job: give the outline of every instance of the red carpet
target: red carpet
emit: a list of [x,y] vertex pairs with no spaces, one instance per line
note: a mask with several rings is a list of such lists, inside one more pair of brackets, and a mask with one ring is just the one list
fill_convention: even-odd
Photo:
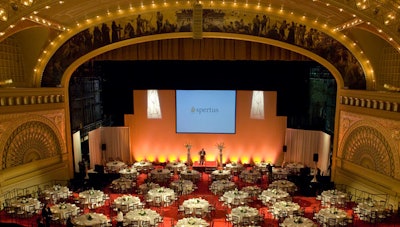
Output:
[[[162,226],[167,227],[173,226],[177,220],[183,217],[182,215],[178,213],[178,207],[185,199],[196,197],[201,197],[207,200],[216,207],[216,210],[212,217],[207,220],[210,224],[210,226],[219,227],[231,227],[230,223],[225,221],[226,214],[230,212],[230,208],[222,205],[217,196],[211,193],[209,189],[210,182],[208,174],[204,173],[201,179],[197,184],[198,188],[193,194],[185,195],[179,197],[178,201],[169,207],[155,208],[156,207],[150,208],[157,211],[164,217]],[[315,197],[308,197],[300,195],[293,196],[293,201],[299,203],[306,213],[303,215],[311,219],[313,218],[313,212],[320,210],[320,201],[316,200]],[[37,226],[36,219],[41,216],[38,213],[36,216],[29,218],[15,218],[7,216],[3,210],[0,217],[0,226],[11,226],[10,223],[15,223],[25,227]],[[373,224],[362,221],[355,217],[354,222],[351,226],[363,227],[376,226],[386,227],[387,226],[400,226],[400,218],[397,213],[383,222]],[[263,205],[260,201],[255,200],[249,205],[260,210],[260,212],[264,214],[265,220],[264,226],[273,227],[279,227],[279,222],[273,218],[269,212],[267,207]],[[96,209],[96,212],[100,212],[105,214],[114,220],[116,214],[110,208],[108,204],[104,206]],[[112,193],[107,185],[103,190],[110,195],[110,201],[112,201],[121,194]],[[138,178],[138,185],[143,183],[147,176],[145,174],[141,174]],[[267,181],[264,175],[264,180],[258,185],[263,188],[267,188]],[[349,215],[352,215],[352,207],[350,206],[346,208]],[[236,176],[232,179],[239,184],[237,185],[243,185]],[[139,196],[142,200],[144,195],[139,195],[135,193],[131,193],[132,195]],[[51,226],[64,226],[60,224],[54,224]],[[77,192],[75,192],[73,196],[77,196]],[[84,212],[89,212],[89,210],[84,210]],[[179,176],[173,176],[177,179]],[[115,220],[112,225],[115,226]]]

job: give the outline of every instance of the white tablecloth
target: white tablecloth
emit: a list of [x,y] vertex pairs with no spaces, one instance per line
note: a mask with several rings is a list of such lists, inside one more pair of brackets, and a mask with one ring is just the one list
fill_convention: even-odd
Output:
[[[246,204],[249,197],[249,195],[247,192],[239,191],[235,189],[236,190],[227,191],[223,194],[222,199],[225,203],[226,204],[233,204],[235,198],[240,200],[240,202]],[[235,205],[237,205],[236,203]]]
[[50,209],[53,215],[53,216],[57,216],[62,220],[66,220],[70,215],[75,216],[78,214],[79,206],[78,208],[75,204],[67,203],[61,203],[50,206]]
[[210,190],[216,195],[220,195],[227,191],[233,190],[237,188],[237,186],[233,181],[227,180],[216,180],[212,182],[210,186]]
[[212,175],[212,179],[215,180],[221,180],[225,179],[228,180],[232,177],[231,172],[230,170],[215,170],[210,174]]
[[229,215],[233,216],[237,216],[239,220],[239,222],[242,222],[243,217],[249,217],[250,219],[250,220],[255,218],[259,213],[257,209],[252,207],[246,206],[240,206],[232,209],[230,214]]
[[154,200],[156,196],[157,197],[160,197],[163,203],[164,202],[170,202],[167,197],[170,197],[172,201],[173,200],[174,200],[176,195],[173,189],[164,187],[162,187],[158,188],[150,189],[147,194],[148,199]]
[[132,167],[130,168],[124,168],[119,171],[120,176],[125,178],[132,179],[136,179],[139,173],[136,169],[137,168]]
[[191,217],[187,218],[179,219],[175,225],[175,227],[189,227],[187,226],[194,227],[200,227],[209,226],[209,224],[206,220],[199,218],[194,217]]
[[182,204],[183,207],[187,207],[188,208],[194,213],[196,208],[198,208],[202,209],[203,212],[207,212],[210,204],[208,201],[202,198],[193,198],[185,200]]
[[289,217],[285,218],[285,220],[279,225],[282,227],[317,227],[317,224],[312,221],[311,219],[304,217],[296,216],[298,217]]
[[123,195],[119,197],[117,197],[114,201],[114,205],[115,203],[116,208],[118,208],[124,211],[124,210],[122,209],[124,205],[125,206],[129,207],[136,208],[141,205],[142,205],[142,203],[139,197],[130,195]]
[[112,172],[118,173],[119,171],[127,166],[126,163],[125,163],[121,161],[111,161],[106,163],[107,171]]
[[335,207],[330,207],[328,208],[323,208],[317,213],[316,214],[317,218],[321,216],[324,222],[327,222],[329,218],[333,218],[337,220],[335,221],[338,222],[348,217],[348,215],[346,211]]
[[79,197],[81,202],[84,204],[94,205],[99,206],[103,205],[104,201],[104,192],[100,190],[95,190],[91,189],[79,193]]
[[154,210],[150,209],[134,209],[136,210],[132,210],[125,214],[125,219],[129,222],[135,221],[135,220],[140,222],[143,221],[150,221],[150,224],[153,225],[158,224],[156,223],[160,218],[161,220],[161,215]]
[[110,221],[109,220],[107,216],[101,213],[86,213],[88,214],[83,214],[73,218],[72,221],[73,224],[77,226],[97,227],[101,226],[106,223]]
[[294,211],[299,211],[301,207],[300,206],[298,203],[287,201],[280,201],[272,204],[271,209],[271,210],[275,217],[281,216],[286,217],[292,215]]
[[269,184],[268,188],[275,189],[280,189],[287,192],[292,193],[296,191],[297,189],[296,185],[293,182],[283,179],[279,180],[276,180]]
[[199,181],[201,174],[200,172],[196,170],[191,170],[187,169],[185,170],[181,170],[179,174],[181,179],[189,180],[193,182],[195,182]]
[[290,194],[287,192],[280,189],[266,189],[268,190],[263,190],[261,194],[259,195],[258,199],[261,200],[264,205],[269,205],[274,203],[278,201],[290,201],[291,199]]
[[181,179],[180,180],[176,180],[170,183],[170,188],[174,189],[178,194],[180,194],[184,195],[192,193],[194,190],[194,186],[195,186],[193,182],[189,180],[185,180]]
[[63,199],[67,199],[72,193],[69,189],[68,187],[59,185],[54,185],[52,186],[47,188],[43,190],[44,196],[45,194],[46,199],[51,199],[53,203],[57,203],[58,200]]

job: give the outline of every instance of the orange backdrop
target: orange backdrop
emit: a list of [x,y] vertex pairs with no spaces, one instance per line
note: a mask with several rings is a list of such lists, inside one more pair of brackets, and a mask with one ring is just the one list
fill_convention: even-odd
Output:
[[223,158],[224,163],[231,161],[240,162],[245,164],[263,161],[270,162],[274,164],[280,164],[283,156],[282,148],[284,144],[287,121],[287,116],[276,116],[277,97],[277,93],[273,91],[264,91],[264,103],[265,115],[264,119],[250,119],[250,111],[252,96],[252,91],[237,91],[236,134],[177,134],[175,126],[175,90],[158,90],[162,116],[162,119],[147,119],[147,90],[133,90],[134,104],[134,115],[125,115],[125,126],[130,127],[130,151],[132,161],[139,161],[144,160],[160,162],[177,161],[187,161],[187,150],[185,147],[186,142],[192,144],[190,155],[193,162],[199,160],[198,153],[202,147],[207,151],[206,161],[219,161],[219,151],[217,147],[217,143],[224,143]]

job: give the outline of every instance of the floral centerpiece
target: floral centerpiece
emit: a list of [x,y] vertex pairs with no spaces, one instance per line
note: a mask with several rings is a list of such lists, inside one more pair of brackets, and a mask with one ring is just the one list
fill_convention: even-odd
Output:
[[159,189],[158,190],[159,194],[160,193],[164,192],[164,190],[165,189],[161,188]]
[[225,148],[225,146],[223,142],[221,142],[217,144],[217,148],[221,151]]
[[196,220],[192,218],[189,218],[187,222],[188,224],[192,225],[196,224]]
[[295,217],[294,219],[294,223],[299,224],[303,223],[303,219],[300,217]]
[[66,209],[67,207],[65,203],[60,203],[59,208],[62,209]]
[[87,220],[92,220],[93,218],[89,213],[87,216]]
[[137,213],[142,216],[146,215],[146,211],[145,210],[141,210]]
[[243,213],[247,213],[247,209],[241,209],[240,212]]
[[190,150],[192,147],[193,146],[189,143],[185,143],[184,145],[187,150]]

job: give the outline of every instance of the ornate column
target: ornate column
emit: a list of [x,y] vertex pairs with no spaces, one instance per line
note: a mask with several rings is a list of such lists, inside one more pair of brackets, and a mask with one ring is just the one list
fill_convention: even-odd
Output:
[[191,160],[191,156],[190,152],[192,145],[190,143],[186,143],[185,146],[185,147],[187,150],[187,163],[188,167],[191,167],[191,162],[192,164]]
[[223,165],[223,154],[222,152],[224,148],[225,148],[224,143],[220,142],[222,143],[218,143],[217,146],[218,150],[219,148],[220,162],[220,166],[222,169]]
[[222,154],[223,149],[221,149],[219,150],[220,154],[220,167],[223,167],[223,152]]

